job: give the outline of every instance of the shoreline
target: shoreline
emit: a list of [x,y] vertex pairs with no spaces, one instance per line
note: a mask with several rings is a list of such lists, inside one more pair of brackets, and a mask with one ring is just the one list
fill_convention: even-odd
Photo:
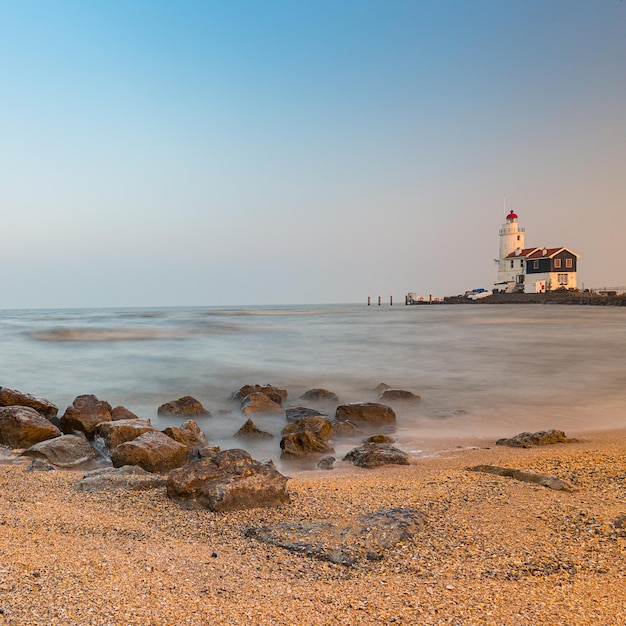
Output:
[[[565,433],[581,441],[526,449],[496,446],[454,449],[432,457],[414,459],[409,466],[385,466],[377,469],[343,468],[292,473],[288,484],[292,503],[276,508],[217,513],[187,510],[169,500],[162,489],[142,492],[78,492],[73,488],[79,477],[75,471],[25,472],[22,464],[0,465],[0,625],[67,625],[260,624],[614,624],[626,621],[625,561],[626,533],[619,520],[626,515],[626,429]],[[244,536],[245,528],[276,523],[349,522],[361,515],[396,507],[413,508],[425,514],[428,523],[418,534],[388,550],[382,560],[360,562],[350,567],[317,560]],[[467,471],[467,467],[483,463],[547,473],[572,483],[578,490],[568,493],[496,476]]]

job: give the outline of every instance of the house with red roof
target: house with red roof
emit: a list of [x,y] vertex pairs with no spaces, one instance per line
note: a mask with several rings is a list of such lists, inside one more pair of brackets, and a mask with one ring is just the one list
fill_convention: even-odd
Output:
[[565,247],[548,248],[542,247],[528,248],[524,246],[525,230],[518,225],[518,215],[511,210],[500,230],[500,244],[497,279],[494,285],[494,292],[507,293],[521,292],[528,293],[538,293],[562,289],[577,289],[577,263],[579,255]]

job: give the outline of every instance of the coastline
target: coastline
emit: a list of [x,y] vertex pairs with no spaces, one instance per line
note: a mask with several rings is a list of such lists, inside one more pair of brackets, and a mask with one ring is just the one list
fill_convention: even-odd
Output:
[[[142,492],[75,492],[81,472],[24,472],[26,464],[0,464],[0,557],[0,624],[22,625],[215,624],[614,624],[626,621],[624,575],[626,532],[619,521],[626,513],[626,429],[608,431],[569,433],[580,442],[525,449],[496,446],[454,449],[431,457],[415,459],[410,466],[387,466],[372,470],[341,466],[332,471],[293,472],[289,485],[291,504],[273,509],[257,509],[218,514],[205,511],[187,511],[168,499],[162,489]],[[428,524],[415,536],[389,549],[381,561],[362,561],[350,567],[312,559],[244,536],[246,527],[279,523],[350,521],[363,514],[396,507],[413,508],[425,513]],[[541,472],[568,481],[578,490],[568,493],[492,475],[466,471],[468,467],[483,463]]]

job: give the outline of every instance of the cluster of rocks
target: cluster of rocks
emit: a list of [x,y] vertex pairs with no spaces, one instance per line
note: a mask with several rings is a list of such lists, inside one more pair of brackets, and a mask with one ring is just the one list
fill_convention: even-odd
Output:
[[[30,471],[59,468],[72,469],[94,467],[76,487],[81,490],[126,488],[143,489],[165,485],[170,498],[189,508],[203,507],[218,511],[259,506],[271,506],[287,502],[286,479],[269,463],[256,461],[242,449],[222,450],[211,444],[196,421],[188,419],[180,425],[157,430],[148,419],[141,418],[124,407],[114,407],[93,395],[79,395],[59,418],[58,409],[53,403],[26,393],[0,387],[0,444],[35,460]],[[280,446],[282,459],[321,457],[319,468],[332,469],[335,461],[332,443],[335,438],[360,435],[365,430],[395,428],[396,415],[392,408],[379,402],[339,404],[332,415],[307,406],[283,407],[288,391],[269,385],[245,385],[232,394],[232,399],[239,402],[242,414],[283,414],[287,422],[281,433]],[[392,441],[386,434],[365,439],[364,443],[343,458],[361,467],[375,467],[386,463],[408,464],[408,454],[392,446]],[[159,416],[209,418],[211,414],[196,398],[185,396],[160,406],[157,411]],[[339,402],[337,395],[325,389],[311,389],[301,396],[301,400],[326,407]],[[249,417],[233,437],[243,439],[273,438],[273,434],[260,430]],[[397,390],[391,390],[386,385],[379,390],[380,396],[393,391],[396,400],[418,401],[418,396]]]

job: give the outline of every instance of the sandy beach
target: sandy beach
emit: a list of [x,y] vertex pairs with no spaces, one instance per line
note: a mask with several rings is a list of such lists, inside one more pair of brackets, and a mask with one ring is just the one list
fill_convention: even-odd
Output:
[[[504,448],[487,441],[473,449],[457,449],[433,458],[415,460],[411,465],[365,470],[340,464],[335,470],[294,473],[289,484],[291,503],[280,508],[221,513],[185,510],[167,498],[164,489],[141,492],[76,492],[75,485],[83,473],[63,471],[25,472],[26,464],[0,464],[0,625],[78,625],[333,624],[615,624],[626,623],[626,524],[619,521],[626,513],[626,430],[595,433],[566,433],[580,438],[580,442],[527,449]],[[414,537],[389,549],[381,561],[361,561],[351,566],[332,564],[245,537],[245,528],[277,523],[344,521],[392,507],[414,508],[426,514],[428,524]],[[551,474],[571,483],[577,491],[565,492],[465,469],[478,464],[490,464]]]

